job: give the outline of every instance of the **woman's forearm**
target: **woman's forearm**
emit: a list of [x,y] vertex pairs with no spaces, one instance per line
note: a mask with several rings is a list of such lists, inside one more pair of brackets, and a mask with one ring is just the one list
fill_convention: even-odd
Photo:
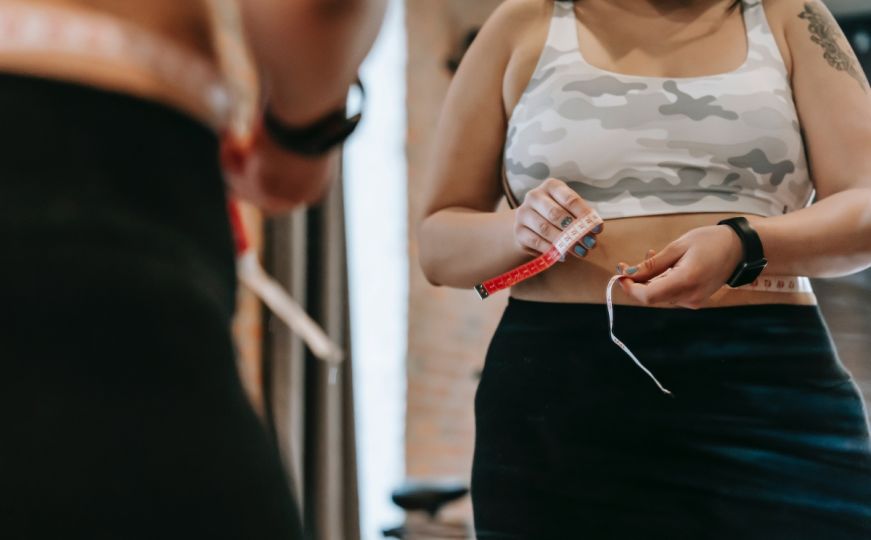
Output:
[[360,65],[376,38],[385,12],[386,0],[243,0],[242,4],[248,36],[255,57],[264,74],[272,112],[289,125],[305,125],[342,106]]
[[750,220],[761,238],[769,264],[766,272],[773,275],[797,275],[813,277],[835,277],[855,273],[871,266],[871,188],[856,188],[834,194],[804,209],[780,216]]
[[461,288],[470,288],[532,258],[515,242],[514,229],[514,210],[494,212],[482,212],[460,208],[447,208],[430,215],[421,223],[419,231],[420,261],[426,277],[432,284]]

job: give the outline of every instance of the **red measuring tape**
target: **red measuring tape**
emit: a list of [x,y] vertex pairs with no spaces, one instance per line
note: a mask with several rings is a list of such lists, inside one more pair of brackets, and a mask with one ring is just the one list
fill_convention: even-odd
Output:
[[499,291],[511,287],[544,271],[556,264],[569,250],[573,245],[599,225],[603,224],[603,219],[594,211],[592,211],[573,223],[561,234],[548,251],[532,260],[503,274],[475,286],[476,291],[482,300]]

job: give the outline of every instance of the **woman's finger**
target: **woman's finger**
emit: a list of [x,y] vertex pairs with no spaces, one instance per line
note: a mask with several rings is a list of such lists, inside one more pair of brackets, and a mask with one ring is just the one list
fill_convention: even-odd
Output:
[[[528,196],[528,205],[549,223],[561,232],[579,217],[588,213],[590,209],[584,202],[582,198],[564,183],[555,179],[551,179],[542,184],[542,189],[532,192]],[[603,231],[603,226],[600,224],[578,242],[570,251],[575,257],[582,258],[599,244],[595,236]],[[537,219],[527,218],[531,220],[525,224],[552,243],[557,239],[553,236],[553,229],[547,227]]]
[[685,254],[685,248],[680,244],[676,242],[672,242],[662,251],[651,256],[639,264],[623,268],[623,273],[634,281],[639,282],[645,282],[665,272],[675,264]]
[[[628,264],[621,262],[617,264],[616,269],[617,274],[624,274],[625,270],[630,266]],[[646,253],[644,259],[647,260],[655,256],[657,252],[653,249],[649,249]]]
[[578,216],[559,204],[547,191],[540,190],[528,195],[528,207],[545,219],[555,228],[562,230],[569,226]]
[[539,236],[545,240],[550,244],[554,243],[562,232],[561,228],[559,228],[553,223],[539,212],[533,209],[527,209],[520,217],[521,224],[533,231]]
[[623,279],[619,280],[621,286],[627,295],[643,305],[652,305],[669,303],[691,307],[695,307],[690,300],[694,287],[690,280],[688,280],[682,271],[678,269],[662,275],[657,279],[643,284],[630,279]]
[[[547,185],[547,189],[555,201],[563,207],[568,209],[575,215],[580,217],[586,215],[592,211],[592,208],[573,190],[568,185],[561,181],[555,180]],[[575,256],[582,258],[598,246],[598,239],[595,237],[604,230],[604,226],[600,223],[589,233],[585,236],[573,247],[572,251]]]
[[542,185],[543,189],[548,193],[555,202],[568,211],[576,218],[582,217],[589,213],[592,209],[581,197],[564,182],[556,179],[551,178],[545,181]]
[[528,253],[532,255],[537,256],[546,252],[550,249],[551,243],[539,235],[533,230],[526,226],[522,226],[516,231],[515,238],[519,245]]

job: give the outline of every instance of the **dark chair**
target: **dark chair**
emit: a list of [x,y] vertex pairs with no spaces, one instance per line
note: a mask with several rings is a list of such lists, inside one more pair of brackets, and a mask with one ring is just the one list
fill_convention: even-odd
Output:
[[413,483],[409,482],[394,490],[392,494],[392,500],[400,507],[408,511],[426,511],[431,517],[435,517],[442,507],[449,503],[460,499],[469,493],[469,487],[458,483]]
[[440,524],[436,519],[437,514],[448,504],[464,497],[469,493],[469,488],[461,483],[447,482],[407,482],[393,491],[392,499],[395,504],[407,512],[425,512],[429,517],[429,522],[415,527],[404,525],[383,530],[383,535],[387,538],[407,539],[420,538],[449,538],[464,539],[469,538],[467,528],[461,524]]

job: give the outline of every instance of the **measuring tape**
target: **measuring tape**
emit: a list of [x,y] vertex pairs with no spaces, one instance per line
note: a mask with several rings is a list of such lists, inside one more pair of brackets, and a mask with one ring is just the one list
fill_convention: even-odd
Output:
[[602,219],[594,210],[590,212],[572,224],[561,234],[548,251],[529,262],[513,269],[501,275],[474,286],[481,299],[485,299],[498,291],[509,288],[550,268],[564,256],[573,245],[599,225],[604,224]]
[[[752,283],[733,290],[749,290],[786,293],[793,292],[812,292],[810,280],[805,277],[771,276],[757,279]],[[627,276],[619,274],[611,278],[606,287],[606,306],[608,317],[610,339],[656,384],[660,391],[667,395],[672,395],[670,391],[662,385],[650,370],[646,368],[630,349],[614,334],[614,312],[612,294],[613,288],[618,280]]]
[[805,277],[781,276],[768,276],[758,278],[750,284],[735,288],[728,287],[733,290],[750,290],[766,292],[795,293],[812,293],[813,291],[809,278]]
[[319,326],[276,280],[267,274],[260,263],[255,249],[249,244],[238,204],[235,200],[231,200],[228,205],[229,216],[236,245],[238,279],[263,302],[288,328],[302,339],[317,358],[327,363],[330,367],[329,378],[330,384],[335,384],[336,380],[337,370],[345,358],[343,350],[327,336],[326,332]]
[[[547,252],[526,263],[474,287],[481,299],[485,299],[499,291],[504,290],[543,272],[561,260],[573,245],[599,225],[603,224],[602,218],[594,211],[590,211],[587,215],[570,225],[558,238]],[[781,276],[768,276],[759,278],[751,283],[732,290],[750,290],[766,292],[797,293],[809,293],[813,292],[809,279],[805,277]],[[669,270],[665,270],[659,277],[666,275]]]
[[64,73],[65,59],[73,59],[77,62],[106,67],[122,64],[155,78],[168,87],[176,90],[185,101],[197,104],[209,118],[204,118],[213,128],[220,129],[226,125],[233,109],[233,97],[222,74],[204,57],[151,32],[115,17],[44,5],[34,6],[23,2],[5,1],[0,6],[0,53],[32,56],[46,63],[54,58],[57,73]]

